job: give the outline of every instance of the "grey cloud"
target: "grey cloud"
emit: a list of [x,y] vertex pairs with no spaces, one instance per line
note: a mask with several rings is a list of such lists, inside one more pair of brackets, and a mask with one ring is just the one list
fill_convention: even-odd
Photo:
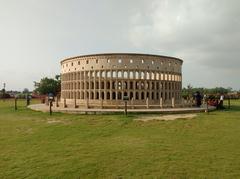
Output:
[[[78,55],[91,53],[114,52],[128,52],[151,53],[181,57],[184,61],[183,71],[184,77],[184,84],[190,83],[194,85],[205,86],[218,85],[231,86],[237,89],[240,88],[238,81],[240,63],[238,59],[240,52],[238,43],[240,40],[240,23],[239,18],[240,12],[238,9],[240,2],[236,0],[160,0],[104,0],[100,1],[84,0],[66,0],[60,1],[54,0],[50,1],[46,0],[39,1],[35,0],[13,0],[1,2],[0,11],[0,60],[1,64],[0,69],[0,84],[6,81],[10,89],[22,89],[26,87],[32,89],[32,81],[37,80],[46,75],[53,76],[59,72],[59,63],[62,58]],[[7,70],[9,74],[17,74],[10,78],[5,73]],[[197,71],[202,75],[200,76],[195,73]],[[230,83],[228,78],[232,78]]]

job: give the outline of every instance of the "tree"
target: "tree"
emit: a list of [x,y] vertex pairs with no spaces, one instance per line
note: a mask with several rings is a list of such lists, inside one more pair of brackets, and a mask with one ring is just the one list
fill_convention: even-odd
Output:
[[29,92],[29,89],[28,88],[24,88],[23,92],[21,93],[26,94],[30,93]]
[[56,75],[55,78],[50,78],[46,77],[41,79],[39,84],[35,90],[35,92],[36,92],[42,95],[48,95],[50,93],[54,94],[56,96],[61,90],[61,85],[60,76]]

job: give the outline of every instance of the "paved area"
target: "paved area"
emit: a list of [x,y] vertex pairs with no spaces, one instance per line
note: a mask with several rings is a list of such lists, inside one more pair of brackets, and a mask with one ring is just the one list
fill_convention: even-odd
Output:
[[[203,112],[207,109],[204,107],[199,108],[193,107],[191,108],[175,108],[149,109],[128,109],[127,112],[130,113],[159,113],[166,114],[170,113],[170,114],[188,113],[192,113]],[[77,108],[65,108],[57,107],[59,108],[54,107],[52,108],[53,112],[74,113],[83,114],[96,114],[115,113],[123,113],[124,111],[124,109],[95,109]],[[49,106],[48,106],[44,104],[35,104],[33,105],[29,105],[28,108],[29,108],[36,111],[49,112]],[[209,110],[215,110],[215,107],[209,107]]]

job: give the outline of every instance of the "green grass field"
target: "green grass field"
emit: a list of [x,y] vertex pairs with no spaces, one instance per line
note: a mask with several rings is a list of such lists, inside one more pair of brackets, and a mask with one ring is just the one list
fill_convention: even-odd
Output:
[[193,119],[181,119],[173,121],[159,121],[141,122],[132,120],[138,116],[136,114],[126,117],[123,115],[77,115],[54,113],[52,117],[47,113],[35,112],[28,109],[24,106],[25,102],[19,101],[19,110],[14,112],[13,101],[0,101],[0,178],[240,178],[240,101],[232,101],[232,108],[228,110],[211,112],[209,115],[202,113]]

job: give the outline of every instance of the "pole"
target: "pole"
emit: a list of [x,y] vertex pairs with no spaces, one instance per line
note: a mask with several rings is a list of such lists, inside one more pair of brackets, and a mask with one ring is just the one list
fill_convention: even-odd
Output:
[[27,105],[26,103],[27,106],[30,105],[30,99],[29,95],[27,95],[26,99]]
[[52,99],[50,102],[50,106],[49,111],[50,109],[50,115],[52,115]]
[[17,98],[15,98],[15,112],[17,109]]
[[127,117],[127,101],[125,101],[125,108],[124,112]]
[[230,109],[230,97],[228,97],[228,109]]
[[207,109],[206,110],[207,114],[209,114],[209,111],[208,100],[206,104],[207,105]]

